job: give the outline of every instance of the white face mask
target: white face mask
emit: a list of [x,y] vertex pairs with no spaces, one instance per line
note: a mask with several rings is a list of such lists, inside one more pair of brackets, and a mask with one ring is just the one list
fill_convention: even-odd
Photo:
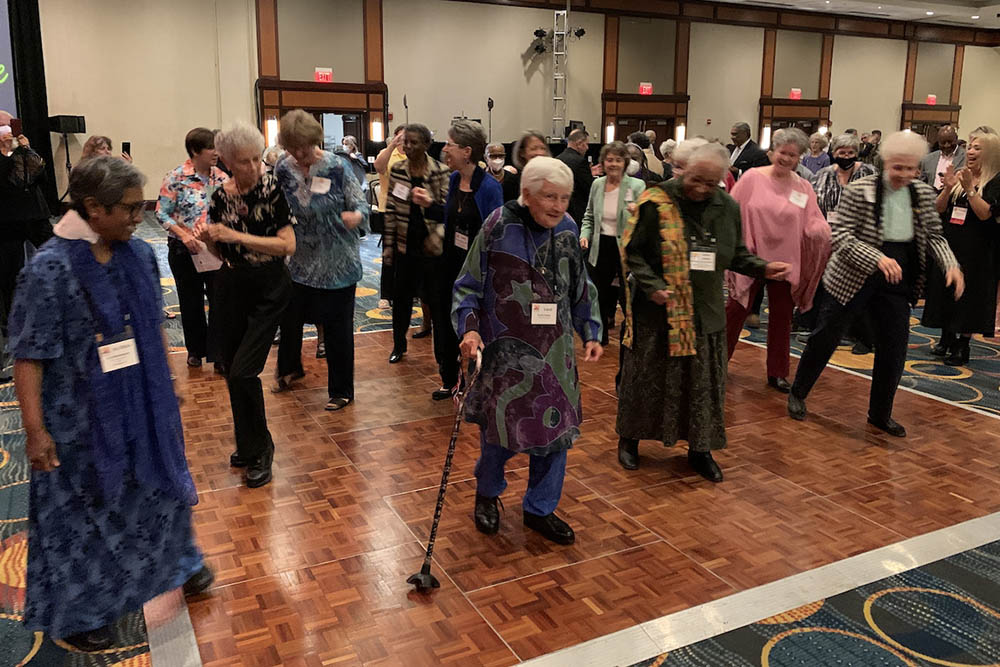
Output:
[[500,172],[504,166],[505,160],[504,158],[492,158],[488,160],[488,164],[491,170],[496,173]]
[[629,176],[633,176],[640,171],[640,165],[636,160],[631,160],[628,165],[626,172]]

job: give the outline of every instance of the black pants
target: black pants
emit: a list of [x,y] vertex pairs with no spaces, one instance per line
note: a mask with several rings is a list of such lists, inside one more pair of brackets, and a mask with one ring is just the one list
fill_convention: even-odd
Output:
[[903,372],[908,348],[910,308],[909,295],[913,269],[916,265],[915,258],[909,255],[911,244],[896,244],[888,243],[883,245],[883,252],[898,261],[903,270],[903,281],[897,285],[889,285],[880,271],[872,275],[849,303],[843,305],[825,291],[818,306],[818,322],[802,355],[791,391],[797,398],[806,398],[839,344],[843,335],[857,318],[866,314],[870,317],[873,328],[875,354],[869,405],[869,416],[873,421],[884,422],[891,417],[894,397]]
[[422,292],[419,288],[423,284],[423,293],[430,299],[427,304],[431,313],[424,313],[425,318],[430,317],[433,327],[433,342],[435,359],[438,364],[443,386],[453,387],[458,381],[458,341],[451,322],[451,285],[447,279],[444,260],[440,257],[431,258],[396,255],[395,296],[393,302],[393,320],[394,350],[399,351],[407,350],[407,333],[411,319],[413,298]]
[[281,338],[279,346],[277,372],[278,376],[284,376],[303,371],[301,356],[303,324],[308,321],[323,326],[323,339],[327,352],[326,361],[328,369],[328,394],[330,398],[354,399],[354,318],[356,285],[330,290],[315,288],[295,283],[293,287],[293,295],[281,320]]
[[603,335],[602,344],[606,344],[614,325],[618,304],[623,302],[624,291],[622,287],[621,257],[616,237],[602,234],[599,238],[598,260],[595,268],[587,264],[591,279],[597,288],[599,305],[603,327]]
[[220,343],[222,360],[228,367],[227,383],[231,402],[237,450],[241,458],[248,461],[258,458],[274,445],[266,424],[262,386],[259,376],[263,369],[280,319],[291,297],[292,283],[284,263],[280,261],[261,266],[219,269],[215,278],[216,304],[220,326]]
[[[199,358],[207,357],[208,362],[218,361],[218,352],[217,327],[214,322],[214,295],[212,285],[216,272],[197,273],[190,253],[180,240],[170,237],[168,241],[168,262],[176,284],[182,327],[188,356]],[[205,304],[206,296],[209,304],[209,313],[206,321]]]
[[13,305],[14,294],[18,276],[24,265],[25,241],[29,242],[37,248],[41,247],[52,235],[52,226],[48,219],[26,221],[9,221],[0,224],[3,237],[0,241],[0,331],[6,336],[8,318]]

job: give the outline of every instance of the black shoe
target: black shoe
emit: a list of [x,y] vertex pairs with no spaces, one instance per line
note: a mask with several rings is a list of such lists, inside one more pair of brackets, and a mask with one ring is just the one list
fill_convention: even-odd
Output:
[[215,373],[221,376],[226,377],[228,373],[228,370],[226,366],[223,362],[215,362],[213,368]]
[[767,381],[767,385],[783,393],[789,393],[791,385],[785,378],[772,377],[768,377]]
[[185,597],[191,598],[200,595],[209,589],[215,579],[214,572],[205,564],[201,570],[188,579],[183,586],[183,590]]
[[272,472],[271,468],[273,460],[274,448],[273,443],[265,453],[249,464],[246,475],[246,483],[249,488],[257,488],[268,484],[272,479]]
[[554,512],[544,516],[536,515],[524,510],[523,517],[523,522],[525,526],[539,533],[547,539],[561,545],[568,545],[575,543],[575,534],[573,530],[569,525],[554,514]]
[[932,355],[940,357],[947,357],[957,341],[957,336],[946,331],[942,331],[942,334],[937,344],[933,345],[930,350]]
[[788,400],[788,412],[790,417],[799,421],[804,421],[807,413],[806,405],[804,399],[798,398],[790,389]]
[[452,398],[455,394],[455,388],[442,386],[442,387],[432,393],[432,400],[438,401],[447,399]]
[[881,430],[892,436],[901,438],[906,437],[906,431],[904,427],[897,422],[890,418],[889,418],[884,422],[876,421],[869,417],[867,421],[868,423],[876,428]]
[[495,497],[493,498],[488,498],[477,493],[475,499],[474,519],[477,530],[482,533],[489,535],[493,535],[497,533],[499,529],[500,517],[497,506],[499,499]]
[[242,468],[247,466],[248,462],[242,458],[240,456],[238,451],[234,451],[230,457],[230,467]]
[[202,366],[202,360],[200,357],[190,356],[187,359],[187,366],[194,368],[198,368]]
[[872,353],[872,348],[863,342],[857,341],[853,346],[851,352],[854,355],[862,356]]
[[618,460],[621,466],[627,470],[637,470],[639,467],[638,444],[638,440],[625,438],[623,437],[619,439],[618,450]]
[[113,635],[108,627],[103,627],[93,630],[79,633],[63,638],[63,642],[72,646],[80,651],[87,652],[96,652],[108,650],[116,644]]
[[410,337],[413,339],[421,339],[429,336],[433,333],[431,327],[426,329],[422,329],[415,333]]
[[949,354],[944,360],[944,364],[948,366],[962,366],[968,363],[970,358],[970,338],[960,337],[949,350]]
[[711,452],[695,452],[689,450],[688,455],[689,464],[699,475],[712,482],[717,483],[723,481],[723,474],[720,468],[712,457]]
[[405,350],[401,351],[394,349],[389,357],[389,363],[392,364],[398,363],[402,359],[405,354]]

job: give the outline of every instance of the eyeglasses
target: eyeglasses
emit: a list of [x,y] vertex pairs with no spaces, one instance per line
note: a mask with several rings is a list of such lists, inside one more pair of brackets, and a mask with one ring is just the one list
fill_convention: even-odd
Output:
[[145,202],[138,202],[133,204],[123,204],[119,203],[114,205],[115,208],[119,208],[125,211],[129,217],[134,217],[137,215],[141,215],[145,207]]

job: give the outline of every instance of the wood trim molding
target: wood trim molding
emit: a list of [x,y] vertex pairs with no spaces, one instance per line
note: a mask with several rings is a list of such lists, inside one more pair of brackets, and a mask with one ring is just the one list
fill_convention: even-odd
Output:
[[776,53],[776,39],[777,31],[773,29],[768,29],[764,31],[763,48],[763,61],[762,70],[761,93],[761,97],[772,97],[774,90],[775,59]]
[[919,43],[915,40],[909,42],[908,47],[905,74],[903,100],[904,103],[912,103],[914,94],[917,62],[917,58],[919,47]]
[[819,99],[829,99],[830,95],[833,63],[834,44],[835,36],[831,34],[824,34],[823,36],[819,85]]
[[689,63],[690,51],[690,38],[691,22],[686,20],[676,21],[675,57],[674,88],[675,94],[687,95],[688,90]]
[[953,68],[950,101],[951,106],[960,104],[960,97],[964,63],[964,45],[956,45]]
[[260,78],[280,78],[280,71],[278,40],[277,13],[277,0],[256,0],[256,12],[258,56],[258,70]]
[[363,8],[364,41],[365,63],[365,83],[384,82],[383,26],[382,0],[364,0]]
[[609,92],[617,92],[617,85],[618,46],[619,38],[619,17],[606,14],[605,19],[604,44],[604,91]]

